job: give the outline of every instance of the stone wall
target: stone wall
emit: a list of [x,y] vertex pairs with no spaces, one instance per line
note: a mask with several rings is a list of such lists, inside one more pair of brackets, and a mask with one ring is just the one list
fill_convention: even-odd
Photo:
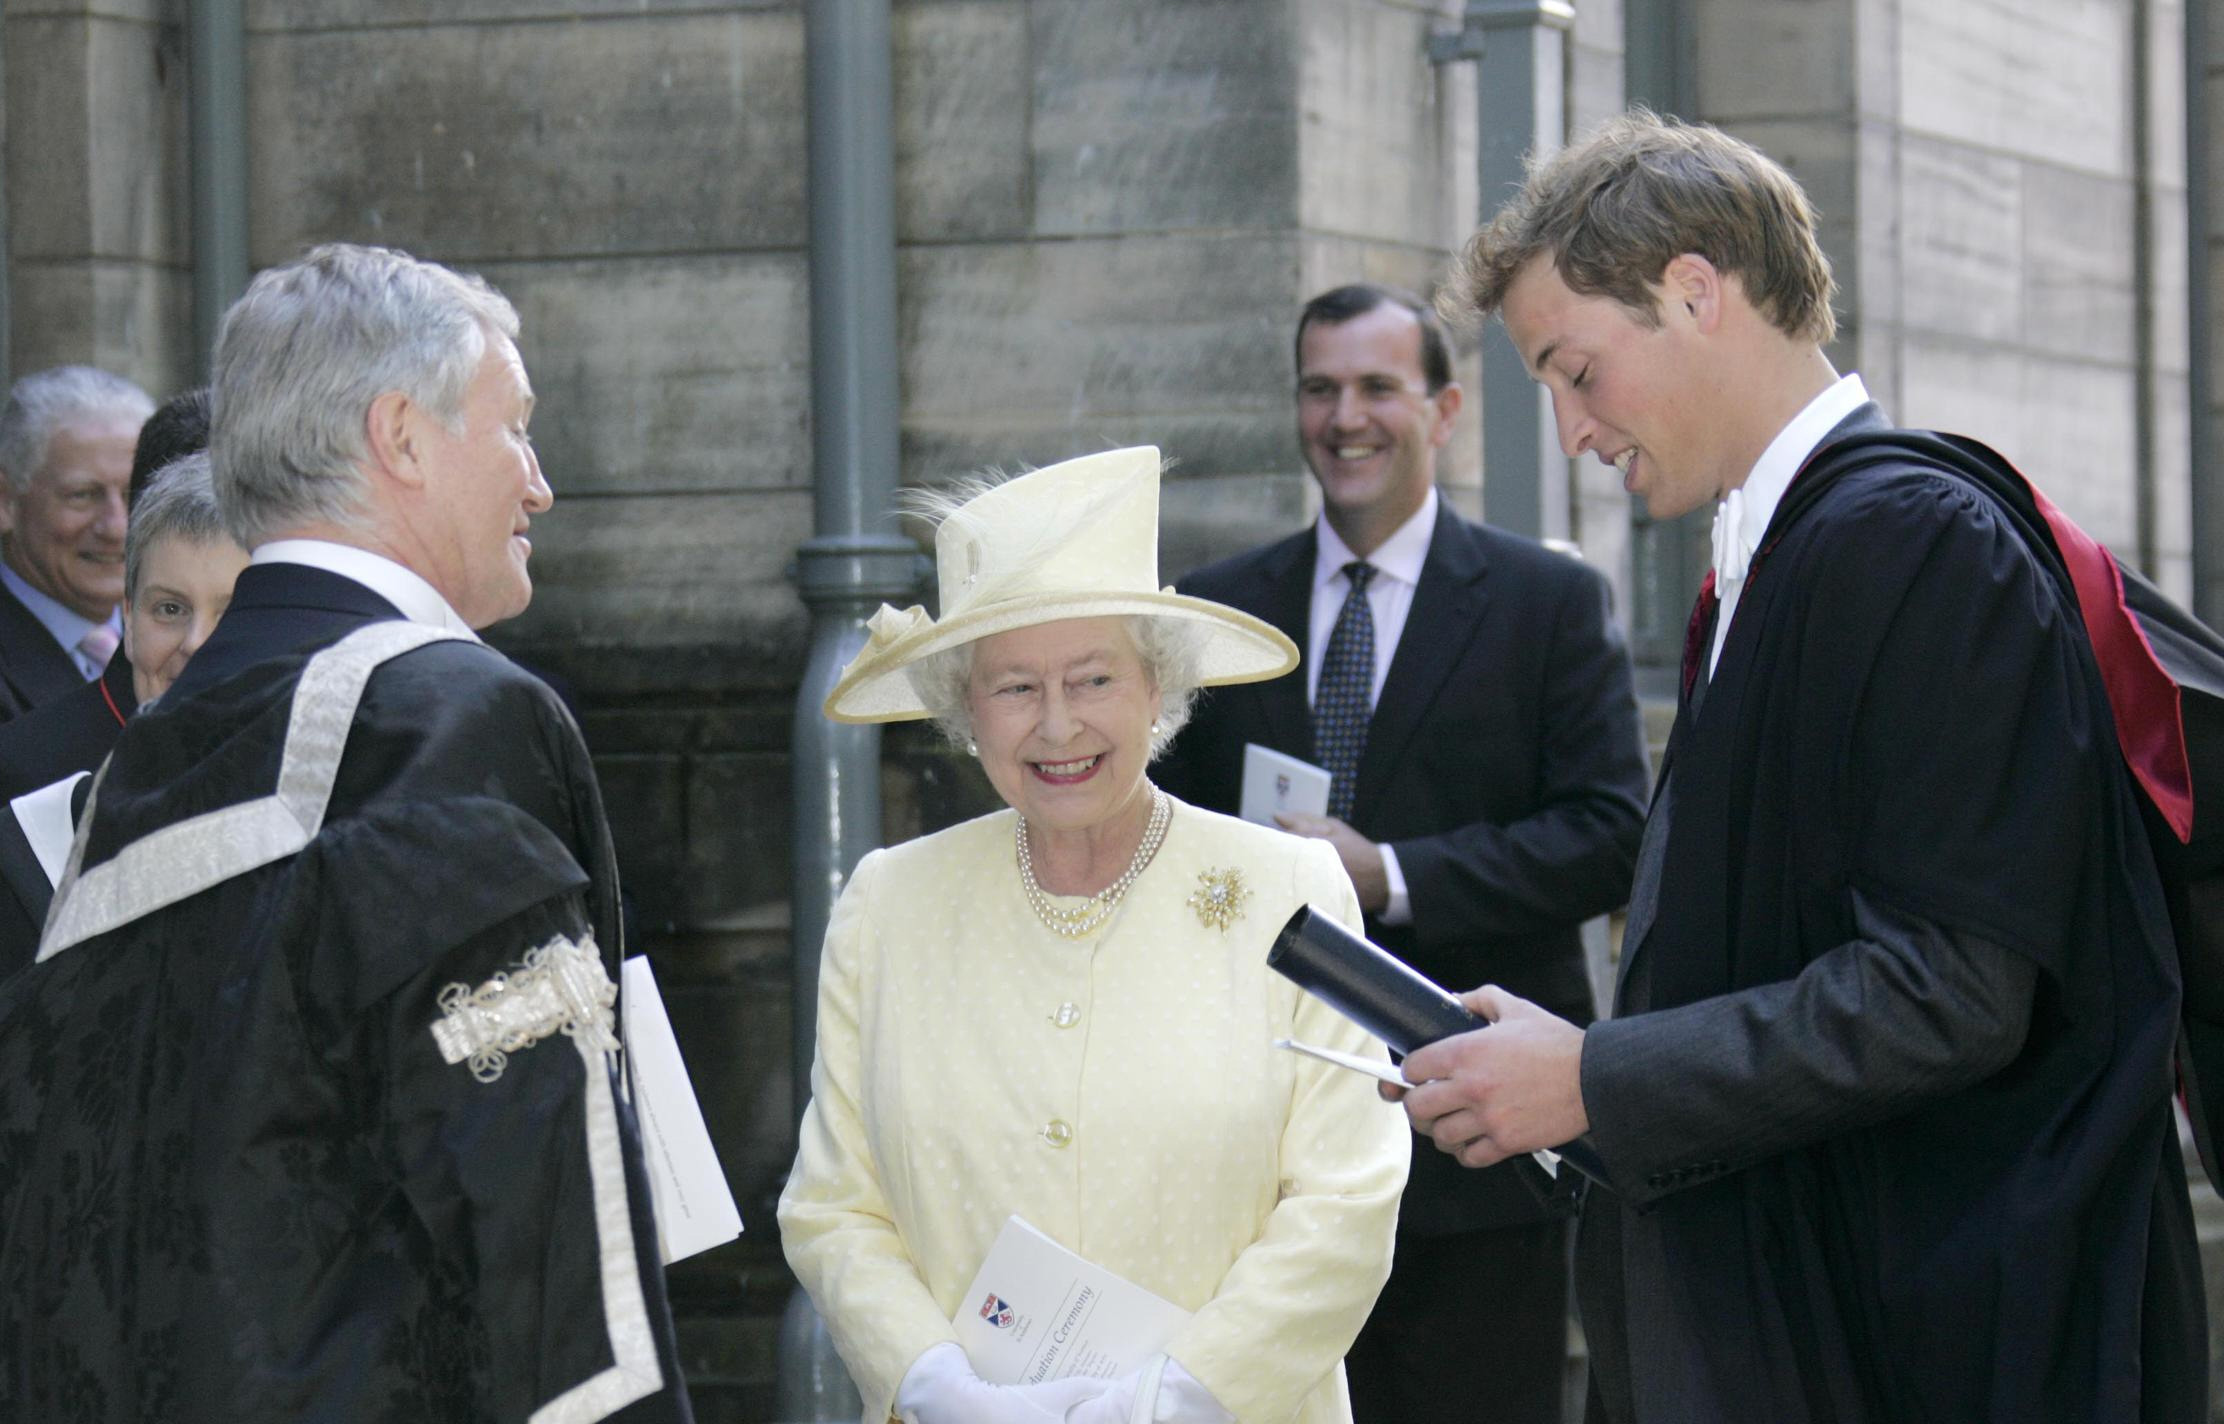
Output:
[[191,334],[183,9],[175,0],[9,0],[0,29],[0,54],[5,58],[7,239],[9,246],[9,367],[16,374],[63,362],[84,362],[115,370],[162,394],[190,381],[195,370]]
[[[597,757],[632,898],[752,1233],[673,1274],[701,1416],[763,1419],[771,1409],[772,1321],[788,1292],[770,1209],[789,1154],[787,741],[805,623],[787,566],[811,519],[802,8],[799,3],[249,0],[250,260],[259,268],[331,238],[391,244],[487,275],[516,301],[540,406],[535,431],[558,502],[536,525],[536,601],[496,639],[573,693]],[[1149,441],[1177,462],[1166,500],[1166,575],[1302,523],[1311,508],[1292,433],[1289,323],[1312,290],[1364,275],[1424,286],[1474,214],[1471,77],[1427,64],[1422,38],[1458,5],[1343,0],[907,0],[894,10],[903,474],[911,483]],[[19,364],[91,356],[173,389],[190,371],[180,4],[130,14],[7,19],[11,232]],[[888,834],[899,839],[986,805],[986,787],[914,730],[888,739]],[[94,65],[127,76],[162,68],[160,121],[91,109],[119,81],[97,75],[35,113],[91,153],[70,166],[27,164],[23,113],[40,90]],[[49,314],[48,259],[165,308],[133,324],[88,304],[73,328]],[[1453,469],[1458,496],[1474,507],[1479,434],[1470,418]],[[96,191],[55,197],[34,186],[88,178]]]
[[[802,0],[248,0],[251,260],[261,267],[322,239],[386,242],[486,274],[517,301],[540,408],[534,428],[558,502],[536,525],[536,600],[496,640],[570,689],[596,752],[633,902],[752,1231],[674,1274],[702,1419],[769,1418],[775,1316],[788,1291],[770,1208],[790,1152],[787,742],[806,622],[787,564],[812,525]],[[1424,38],[1457,22],[1460,0],[897,0],[894,74],[903,478],[914,483],[1149,441],[1177,462],[1165,496],[1164,576],[1301,525],[1313,507],[1292,431],[1290,325],[1305,296],[1358,277],[1426,287],[1477,216],[1472,68],[1430,64]],[[2102,537],[2134,549],[2142,531],[2134,469],[2148,452],[2155,566],[2182,590],[2187,556],[2183,178],[2175,144],[2177,0],[1685,0],[1700,54],[1699,110],[1788,161],[1816,197],[1847,294],[1839,352],[1904,419],[1963,426],[1995,440]],[[166,394],[193,379],[182,0],[9,0],[3,28],[11,363],[17,372],[71,359],[111,366]],[[985,806],[981,778],[913,728],[894,731],[883,776],[891,840]],[[1582,0],[1568,50],[1571,131],[1621,105],[1623,0]],[[1628,501],[1595,461],[1572,481],[1571,528],[1631,601]],[[1445,473],[1455,504],[1480,508],[1478,400],[1470,400]]]
[[1999,447],[2091,532],[2182,595],[2190,590],[2182,12],[2175,0],[2075,0],[2035,7],[2002,0],[1847,0],[1786,6],[1769,0],[1697,0],[1700,112],[1790,164],[1815,200],[1844,291],[1838,360],[1861,370],[1873,394],[1903,423],[1964,430]]

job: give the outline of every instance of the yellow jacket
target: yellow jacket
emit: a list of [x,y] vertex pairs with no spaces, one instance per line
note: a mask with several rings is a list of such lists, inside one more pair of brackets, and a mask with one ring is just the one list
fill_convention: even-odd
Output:
[[[1017,1213],[1074,1251],[1197,1313],[1166,1351],[1243,1424],[1349,1424],[1341,1360],[1386,1278],[1410,1146],[1403,1113],[1378,1099],[1372,1079],[1270,1046],[1278,1035],[1378,1056],[1382,1045],[1266,968],[1273,932],[1306,902],[1358,929],[1357,899],[1331,847],[1177,803],[1163,847],[1107,925],[1079,942],[1052,935],[1022,898],[1008,810],[866,857],[843,892],[828,929],[822,963],[813,1094],[779,1216],[787,1257],[820,1310],[865,1399],[867,1424],[886,1419],[901,1378],[924,1349],[954,1336],[948,1321],[1007,1215]],[[1203,875],[1233,872],[1249,894],[1236,920],[1216,929],[1189,902]]]

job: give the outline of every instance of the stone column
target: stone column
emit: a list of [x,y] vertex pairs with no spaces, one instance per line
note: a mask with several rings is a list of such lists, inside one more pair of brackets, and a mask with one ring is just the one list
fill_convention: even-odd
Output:
[[1790,165],[1812,196],[1843,291],[1834,360],[1862,372],[1872,392],[1902,424],[1958,429],[1994,444],[2093,534],[2132,561],[2141,559],[2140,480],[2151,479],[2156,570],[2176,589],[2186,584],[2184,334],[2165,310],[2183,289],[2184,255],[2167,230],[2183,202],[2182,150],[2165,136],[2183,118],[2178,86],[2152,82],[2183,31],[2174,0],[2090,0],[2075,5],[2011,6],[1980,0],[1696,0],[1699,113]]
[[185,70],[181,5],[153,0],[22,0],[5,10],[6,193],[9,368],[17,375],[63,362],[86,362],[126,375],[162,396],[193,379],[186,168]]

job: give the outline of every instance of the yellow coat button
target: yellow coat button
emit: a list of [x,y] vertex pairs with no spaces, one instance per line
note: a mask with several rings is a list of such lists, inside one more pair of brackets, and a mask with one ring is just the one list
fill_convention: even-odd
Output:
[[1074,1135],[1072,1127],[1062,1119],[1053,1119],[1041,1129],[1041,1138],[1053,1148],[1062,1149],[1070,1144]]
[[1060,1029],[1072,1028],[1081,1020],[1081,1011],[1078,1005],[1070,1001],[1060,1004],[1052,1017],[1052,1022]]

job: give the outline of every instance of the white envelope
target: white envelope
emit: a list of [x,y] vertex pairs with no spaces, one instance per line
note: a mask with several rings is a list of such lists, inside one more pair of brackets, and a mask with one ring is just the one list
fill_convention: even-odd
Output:
[[635,1105],[664,1264],[673,1262],[736,1238],[744,1227],[713,1145],[647,958],[635,955],[621,965],[625,1040],[630,1061]]
[[1245,747],[1240,814],[1243,819],[1270,826],[1277,826],[1276,813],[1326,814],[1332,776],[1326,769],[1252,742]]

